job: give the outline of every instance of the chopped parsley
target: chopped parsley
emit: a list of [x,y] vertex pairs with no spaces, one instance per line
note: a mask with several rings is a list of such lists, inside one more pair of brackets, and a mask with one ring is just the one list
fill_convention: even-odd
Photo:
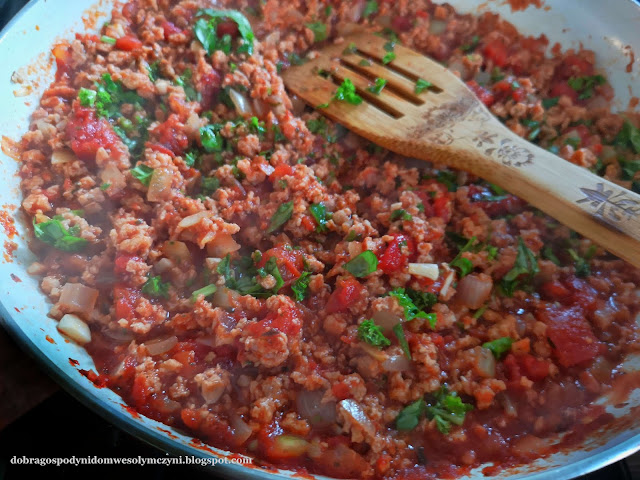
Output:
[[287,222],[291,217],[293,213],[293,201],[290,201],[280,205],[272,217],[270,221],[270,225],[268,229],[267,228],[267,233],[272,233],[277,230]]
[[365,5],[365,7],[363,13],[363,18],[367,18],[377,13],[379,9],[378,2],[375,0],[368,0]]
[[414,93],[419,94],[428,89],[432,87],[433,85],[432,83],[423,79],[420,78],[416,80],[415,84]]
[[200,137],[202,145],[206,152],[210,153],[223,151],[225,146],[224,139],[220,133],[220,131],[224,126],[220,124],[210,124],[200,128]]
[[215,284],[210,284],[193,292],[191,299],[192,302],[196,302],[199,296],[202,295],[206,298],[207,297],[213,294],[217,291],[217,288]]
[[111,183],[106,183],[106,182],[100,185],[100,190],[105,191],[111,186]]
[[387,83],[387,80],[380,78],[376,78],[375,83],[374,85],[367,88],[368,91],[376,95],[380,95],[381,91],[383,90]]
[[437,321],[437,315],[434,313],[427,313],[423,310],[429,310],[437,301],[436,295],[425,292],[420,292],[415,290],[402,288],[397,288],[389,292],[389,295],[395,297],[399,305],[403,307],[406,321],[410,321],[416,318],[425,318],[433,329]]
[[346,55],[352,54],[356,53],[357,49],[356,45],[354,42],[350,42],[346,48],[344,49],[342,53]]
[[514,267],[502,278],[501,285],[502,291],[508,296],[512,296],[517,289],[521,289],[525,282],[532,280],[535,275],[539,273],[539,266],[535,255],[525,244],[521,237],[518,238],[517,256]]
[[468,259],[462,256],[463,253],[471,250],[477,238],[474,236],[468,240],[466,244],[462,247],[457,255],[449,264],[452,267],[458,269],[461,278],[465,276],[470,273],[474,269],[472,262]]
[[41,241],[50,245],[59,250],[67,252],[76,252],[81,250],[90,243],[85,239],[77,236],[78,228],[71,227],[68,231],[58,218],[53,219],[39,223],[33,222],[35,237]]
[[156,298],[162,297],[167,298],[168,294],[169,283],[163,282],[160,276],[154,276],[149,278],[141,288],[142,293],[150,296]]
[[409,221],[413,220],[413,219],[412,215],[407,212],[403,209],[396,209],[391,212],[390,219],[392,222],[400,219]]
[[591,270],[589,262],[593,257],[597,249],[596,245],[591,245],[583,257],[580,256],[574,249],[570,248],[567,251],[570,256],[574,262],[575,271],[577,277],[585,278],[591,275]]
[[460,48],[462,52],[466,53],[470,53],[474,51],[478,46],[480,41],[480,37],[478,35],[474,35],[471,39],[469,43],[465,44],[463,44]]
[[342,267],[354,276],[359,278],[364,277],[376,271],[378,264],[378,260],[376,256],[372,251],[366,250],[342,266]]
[[372,346],[380,348],[386,347],[391,345],[390,341],[382,332],[379,326],[376,325],[372,320],[368,319],[363,321],[358,327],[358,339]]
[[143,185],[148,186],[150,182],[154,169],[143,164],[139,163],[134,167],[130,171],[133,177],[140,181]]
[[[253,258],[247,256],[232,260],[229,254],[217,265],[217,271],[225,280],[225,286],[236,291],[242,295],[250,295],[260,298],[265,298],[276,294],[283,286],[284,282],[278,268],[276,257],[270,257],[262,268],[257,268]],[[276,281],[276,285],[268,291],[257,282],[257,276],[264,277],[268,275],[272,275]]]
[[201,177],[201,189],[203,194],[207,196],[211,195],[220,188],[220,180],[216,177]]
[[327,24],[320,22],[315,22],[311,23],[307,23],[306,26],[308,28],[314,33],[314,42],[321,42],[327,39],[328,36],[327,31]]
[[548,109],[558,104],[559,100],[559,96],[556,97],[546,98],[541,101],[543,108]]
[[237,24],[241,39],[237,49],[237,53],[246,53],[249,55],[253,55],[253,43],[255,37],[250,24],[246,17],[241,12],[230,10],[224,10],[202,9],[197,14],[198,17],[208,16],[209,20],[200,17],[196,22],[193,29],[196,37],[210,56],[217,50],[221,50],[228,54],[231,52],[231,36],[226,34],[219,38],[217,31],[217,26],[225,21],[225,19],[229,19]]
[[636,154],[640,154],[640,129],[637,128],[628,121],[625,121],[622,128],[614,140],[614,144],[626,148],[631,148]]
[[370,61],[366,59],[362,59],[358,64],[359,65],[365,67],[371,66],[371,62]]
[[462,425],[464,421],[467,412],[473,409],[473,406],[465,403],[458,397],[456,392],[449,393],[448,389],[443,386],[434,395],[435,402],[426,407],[426,414],[428,419],[435,420],[437,429],[443,434],[448,434],[450,430],[451,424]]
[[115,45],[116,43],[116,39],[112,37],[106,35],[102,35],[100,39],[100,40],[102,43],[106,43],[111,45]]
[[558,266],[561,266],[561,263],[551,247],[547,245],[548,246],[545,246],[542,252],[543,257],[549,260],[553,263]]
[[489,350],[490,350],[496,359],[500,360],[506,353],[510,351],[513,339],[507,337],[503,337],[498,339],[486,342],[481,346]]
[[160,77],[159,65],[160,61],[155,61],[146,67],[150,81],[155,83]]
[[303,301],[306,297],[307,291],[311,278],[312,273],[305,270],[300,276],[291,286],[291,288],[294,294],[294,298],[298,301]]
[[84,88],[81,88],[79,91],[78,96],[81,106],[88,107],[93,107],[95,103],[97,95],[96,91]]
[[356,105],[360,104],[363,100],[361,96],[356,93],[355,85],[353,83],[350,79],[345,79],[338,89],[334,95],[333,99]]
[[409,431],[414,429],[419,424],[420,420],[426,412],[426,408],[427,406],[424,398],[420,398],[420,399],[403,408],[397,416],[395,421],[396,429],[400,431]]
[[327,232],[326,223],[328,219],[325,205],[321,203],[319,204],[313,204],[309,206],[309,210],[311,214],[317,223],[316,232],[320,233]]
[[603,85],[608,82],[603,75],[594,75],[592,76],[572,77],[567,82],[572,89],[579,93],[579,99],[582,100],[590,98],[593,94],[593,89],[598,86]]
[[185,93],[187,100],[192,102],[195,101],[201,101],[201,94],[193,87],[192,80],[192,73],[191,69],[187,69],[175,80],[175,84],[182,87]]
[[396,55],[393,51],[389,51],[383,56],[382,61],[383,65],[389,64],[391,62],[396,59]]

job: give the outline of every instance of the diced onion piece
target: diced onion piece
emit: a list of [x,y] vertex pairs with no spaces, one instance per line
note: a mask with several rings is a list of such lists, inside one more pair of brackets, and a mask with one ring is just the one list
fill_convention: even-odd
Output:
[[364,342],[358,342],[358,346],[369,355],[377,361],[381,363],[386,361],[388,359],[388,355],[382,350]]
[[428,278],[432,280],[436,280],[439,276],[439,269],[437,264],[427,263],[408,263],[408,272],[413,275]]
[[479,70],[476,74],[474,78],[479,85],[484,85],[489,83],[491,79],[491,74],[489,71]]
[[439,293],[440,297],[444,297],[447,295],[449,287],[450,287],[453,281],[455,274],[453,271],[448,274]]
[[211,300],[211,305],[222,308],[234,308],[235,300],[240,296],[237,292],[226,287],[220,287],[214,294]]
[[230,418],[230,425],[233,430],[233,434],[232,434],[234,442],[237,446],[244,444],[252,435],[253,431],[249,425],[239,416],[234,414]]
[[296,405],[299,415],[311,422],[316,427],[331,425],[335,423],[336,419],[336,402],[321,402],[325,392],[324,390],[318,390],[310,391],[304,390],[299,392],[296,398]]
[[376,325],[380,327],[384,334],[391,333],[394,327],[399,323],[404,322],[404,316],[385,310],[380,311],[376,312],[372,315],[372,319]]
[[155,168],[151,177],[147,193],[147,200],[153,202],[168,200],[171,195],[172,173],[166,169],[160,168]]
[[496,367],[496,363],[495,358],[493,354],[489,349],[481,347],[477,347],[476,365],[478,374],[486,378],[490,378],[495,377]]
[[290,98],[292,105],[292,113],[296,116],[301,116],[304,112],[306,105],[306,103],[299,97],[293,94],[290,97]]
[[214,336],[202,336],[204,337],[200,337],[196,338],[195,342],[199,344],[204,345],[213,349],[216,345]]
[[167,352],[173,348],[178,342],[177,336],[171,336],[166,338],[156,339],[144,343],[144,345],[151,356],[161,355]]
[[465,306],[471,309],[478,309],[489,299],[493,285],[493,282],[491,277],[485,274],[470,274],[461,279],[457,287],[456,299]]
[[68,283],[63,286],[58,305],[64,310],[75,313],[80,313],[89,314],[93,311],[98,295],[98,290],[88,287],[78,283]]
[[207,244],[207,253],[211,256],[221,258],[240,249],[240,245],[233,239],[232,235],[224,233],[218,233],[212,241]]
[[509,395],[505,392],[500,392],[502,393],[498,396],[499,400],[503,407],[506,415],[513,418],[517,418],[517,410],[515,405],[513,401]]
[[221,383],[211,386],[204,383],[201,386],[201,394],[204,399],[206,404],[213,404],[217,402],[222,396],[225,390],[226,386],[224,383]]
[[365,413],[361,406],[353,399],[347,399],[339,402],[338,409],[343,418],[348,419],[353,423],[357,423],[369,436],[373,436],[375,433],[375,428],[371,421]]
[[245,95],[233,89],[229,89],[228,93],[231,100],[235,107],[237,113],[243,116],[249,116],[254,115],[250,104]]
[[446,29],[447,25],[446,21],[436,19],[432,19],[430,23],[429,29],[429,33],[433,35],[439,35],[443,33]]
[[65,149],[56,150],[52,153],[51,158],[51,165],[59,165],[72,162],[76,160],[76,156],[72,151]]
[[399,355],[391,355],[383,362],[382,367],[385,371],[390,372],[398,372],[407,371],[411,369],[411,362],[404,353]]
[[178,227],[184,229],[191,227],[199,223],[202,219],[211,217],[214,213],[210,211],[202,211],[184,218],[179,222]]
[[57,325],[58,330],[81,345],[91,342],[91,333],[87,324],[77,316],[73,314],[65,314]]
[[109,192],[117,192],[123,190],[126,186],[126,178],[122,172],[117,168],[115,164],[109,163],[102,171],[100,175],[102,182],[109,185]]
[[163,246],[163,251],[166,256],[171,260],[178,263],[191,260],[191,254],[187,246],[184,242],[178,241],[166,241]]
[[278,459],[299,457],[305,454],[309,447],[309,442],[302,438],[295,435],[283,434],[275,437],[273,445],[269,450],[269,454]]

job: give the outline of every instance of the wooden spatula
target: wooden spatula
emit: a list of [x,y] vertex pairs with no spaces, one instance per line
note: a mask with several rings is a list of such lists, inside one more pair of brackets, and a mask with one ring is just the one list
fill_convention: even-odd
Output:
[[[562,159],[522,139],[500,123],[457,76],[439,64],[414,51],[372,34],[363,33],[347,37],[343,44],[330,46],[320,51],[318,57],[300,66],[289,68],[283,75],[286,87],[314,107],[329,103],[321,111],[327,116],[375,143],[399,154],[465,170],[500,186],[523,199],[636,267],[640,267],[640,196]],[[332,99],[338,87],[349,78],[364,101],[358,105]],[[379,94],[369,91],[378,77],[388,82]],[[421,79],[434,85],[417,94],[416,83]]]

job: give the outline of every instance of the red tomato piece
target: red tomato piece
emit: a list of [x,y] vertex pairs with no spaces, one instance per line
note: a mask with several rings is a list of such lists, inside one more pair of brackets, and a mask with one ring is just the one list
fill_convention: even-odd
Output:
[[180,121],[178,115],[174,114],[171,114],[168,119],[156,127],[151,131],[151,135],[157,138],[156,143],[170,150],[177,155],[181,155],[187,148],[189,144],[189,140],[187,136],[184,132],[184,126]]
[[547,298],[554,301],[565,301],[571,296],[571,291],[559,281],[553,281],[545,283],[541,287],[541,293]]
[[573,103],[578,103],[578,93],[565,82],[567,81],[558,81],[551,87],[550,94],[551,97],[567,96],[571,98]]
[[232,38],[236,38],[238,36],[239,32],[238,26],[236,22],[231,20],[227,20],[218,24],[216,28],[217,37],[221,38],[225,35],[229,34]]
[[326,307],[326,311],[329,313],[334,313],[345,312],[353,305],[359,301],[366,289],[363,285],[358,282],[355,278],[349,277],[337,284],[336,288],[329,297]]
[[198,85],[200,94],[201,94],[203,108],[208,109],[212,108],[215,104],[218,96],[221,90],[221,76],[214,70],[213,70],[203,75]]
[[396,32],[406,32],[410,30],[413,26],[413,19],[409,15],[405,16],[397,16],[392,19],[391,24],[391,28]]
[[492,92],[480,85],[474,80],[467,81],[467,85],[483,104],[489,107],[495,102],[495,98]]
[[538,318],[547,325],[546,334],[553,344],[554,348],[554,353],[561,366],[568,367],[585,363],[592,360],[600,353],[601,344],[595,336],[580,307],[576,306],[570,308],[564,307],[558,307],[550,305],[538,313]]
[[169,36],[180,33],[183,31],[172,22],[164,20],[166,21],[162,22],[162,26],[164,33],[164,39],[167,40],[169,39]]
[[128,273],[126,269],[127,264],[131,259],[139,260],[139,257],[131,254],[121,254],[116,257],[114,262],[115,266],[114,267],[114,271],[116,274],[125,275]]
[[277,266],[286,286],[292,283],[299,277],[304,269],[303,255],[301,251],[299,250],[288,249],[283,246],[279,246],[268,250],[263,254],[261,260],[257,264],[259,268],[264,267],[267,262],[271,257],[275,257]]
[[472,203],[480,207],[491,217],[509,214],[515,214],[519,213],[524,209],[526,202],[519,198],[509,194],[507,194],[505,199],[493,201],[480,201]]
[[141,293],[136,289],[120,285],[115,285],[113,291],[116,317],[119,319],[123,318],[127,320],[132,320],[135,316],[135,305]]
[[132,388],[131,394],[134,401],[134,404],[138,407],[144,406],[147,402],[152,393],[150,388],[147,383],[145,376],[140,374],[135,377]]
[[141,41],[137,37],[129,35],[126,35],[117,39],[116,38],[115,48],[125,51],[132,51],[140,49],[143,45]]
[[500,67],[504,67],[507,63],[507,48],[504,43],[500,40],[494,40],[484,46],[482,50],[485,56],[492,60],[494,64]]
[[251,324],[245,328],[252,336],[260,336],[272,330],[277,330],[284,333],[288,336],[296,336],[300,331],[301,327],[301,323],[298,310],[295,308],[282,308],[277,312],[273,312],[269,314],[263,319],[257,322]]
[[269,179],[274,182],[285,176],[293,175],[294,171],[294,168],[288,164],[278,164],[275,168],[273,172],[269,175]]
[[558,66],[556,70],[555,75],[557,78],[566,80],[572,77],[585,76],[593,75],[594,69],[594,65],[584,58],[574,54],[566,57]]
[[71,142],[71,148],[78,157],[83,160],[95,160],[96,151],[101,147],[108,149],[114,148],[121,141],[118,137],[107,120],[103,118],[96,118],[95,112],[91,109],[78,106],[74,103],[74,110],[72,116],[67,123],[66,132]]
[[71,69],[71,54],[69,45],[65,44],[55,45],[52,51],[52,53],[56,61],[57,70],[56,73],[56,80],[60,80],[64,75],[69,73]]
[[[391,235],[395,238],[388,245],[382,255],[378,256],[378,268],[388,275],[399,271],[407,264],[409,257],[415,253],[415,246],[413,241],[409,236],[398,233],[392,233]],[[407,254],[403,254],[403,248],[405,245],[409,253]]]
[[452,213],[451,205],[448,196],[439,196],[434,199],[433,206],[435,216],[442,218],[446,223],[450,220]]
[[351,397],[351,391],[348,385],[342,382],[337,383],[333,384],[332,388],[332,392],[338,400],[343,400]]

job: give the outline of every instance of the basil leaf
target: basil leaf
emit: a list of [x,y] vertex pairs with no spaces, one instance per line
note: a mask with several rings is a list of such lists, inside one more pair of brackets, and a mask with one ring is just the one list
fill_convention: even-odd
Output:
[[430,307],[437,302],[434,301],[431,305],[427,306],[426,302],[430,303],[432,299],[428,297],[423,297],[420,292],[414,290],[408,289],[408,291],[403,288],[397,288],[389,292],[389,295],[394,297],[398,301],[399,305],[403,307],[406,321],[410,321],[416,318],[423,318],[429,321],[431,328],[434,328],[438,317],[434,314],[428,314],[416,305],[408,292],[409,291],[415,296],[417,301],[428,308],[432,308]]
[[67,252],[75,252],[81,250],[88,245],[88,241],[73,234],[72,231],[66,229],[59,219],[54,219],[39,223],[35,223],[35,218],[33,224],[35,237],[41,241],[50,245],[59,250]]
[[382,61],[383,65],[389,64],[391,62],[396,59],[396,54],[393,52],[388,52],[383,56]]
[[317,224],[316,231],[320,233],[329,231],[326,226],[327,218],[326,208],[324,204],[320,203],[321,204],[313,204],[309,206],[310,212]]
[[558,104],[559,98],[560,98],[558,95],[557,97],[553,97],[544,99],[542,100],[542,104],[543,108],[548,109]]
[[363,321],[358,327],[358,338],[362,341],[376,347],[381,348],[392,345],[389,339],[385,337],[380,328],[372,320],[368,319]]
[[377,13],[379,9],[378,2],[375,0],[368,0],[365,5],[365,7],[363,11],[363,18],[367,18]]
[[514,266],[503,278],[501,282],[501,286],[506,294],[511,296],[515,290],[521,288],[522,275],[527,275],[527,281],[532,279],[535,275],[539,273],[539,268],[535,254],[529,249],[525,245],[521,237],[519,237],[518,244],[518,252]]
[[412,215],[407,212],[403,209],[398,209],[391,212],[390,219],[392,222],[397,220],[400,219],[409,221],[413,220],[413,219]]
[[463,403],[455,392],[449,394],[448,389],[444,386],[434,394],[435,401],[433,404],[426,407],[426,414],[428,419],[436,421],[436,426],[441,433],[445,434],[449,433],[451,424],[462,425],[464,421],[467,412],[473,409],[472,405]]
[[201,179],[201,187],[203,194],[209,196],[215,192],[220,186],[220,180],[216,177],[206,177]]
[[293,211],[293,201],[290,201],[279,206],[274,214],[271,219],[269,228],[267,229],[267,233],[271,233],[277,230],[283,225],[291,218]]
[[510,351],[513,339],[507,337],[503,337],[498,339],[483,343],[482,347],[490,350],[496,359],[500,360],[506,353]]
[[463,252],[470,251],[477,238],[474,235],[461,249],[458,254],[449,264],[451,266],[458,269],[461,278],[472,272],[474,267],[470,260],[461,256]]
[[154,169],[143,164],[139,163],[135,167],[130,170],[132,176],[140,181],[143,185],[148,186],[150,182]]
[[356,93],[355,85],[353,83],[350,79],[346,78],[343,82],[338,88],[336,92],[333,97],[334,100],[343,101],[355,105],[361,104],[363,100],[361,96]]
[[614,144],[626,148],[632,148],[635,153],[640,155],[640,130],[632,125],[629,121],[625,121],[622,128],[614,140]]
[[[202,18],[198,20],[194,29],[196,36],[210,56],[218,47],[218,41],[216,29],[217,24],[216,19],[222,20],[227,18],[233,21],[237,24],[240,35],[244,42],[238,49],[238,53],[246,53],[249,55],[253,55],[253,45],[255,37],[251,25],[248,20],[241,12],[232,10],[215,10],[207,8],[208,9],[201,9],[197,14],[198,17],[206,15],[212,19],[208,22]],[[221,41],[225,42],[224,37]]]
[[85,107],[93,107],[95,103],[97,95],[96,91],[84,88],[79,89],[78,98],[81,105]]
[[434,85],[430,82],[420,78],[416,81],[414,91],[417,95],[428,89],[432,87]]
[[206,152],[211,153],[216,152],[220,152],[224,150],[224,140],[219,131],[223,126],[216,124],[212,125],[207,125],[200,128],[200,136],[202,145]]
[[376,271],[378,264],[378,260],[375,254],[371,251],[368,250],[363,252],[342,266],[342,267],[354,276],[359,278],[364,277]]
[[374,86],[368,87],[367,90],[372,93],[376,95],[380,95],[381,91],[383,90],[387,83],[387,80],[381,78],[377,78],[376,77]]

